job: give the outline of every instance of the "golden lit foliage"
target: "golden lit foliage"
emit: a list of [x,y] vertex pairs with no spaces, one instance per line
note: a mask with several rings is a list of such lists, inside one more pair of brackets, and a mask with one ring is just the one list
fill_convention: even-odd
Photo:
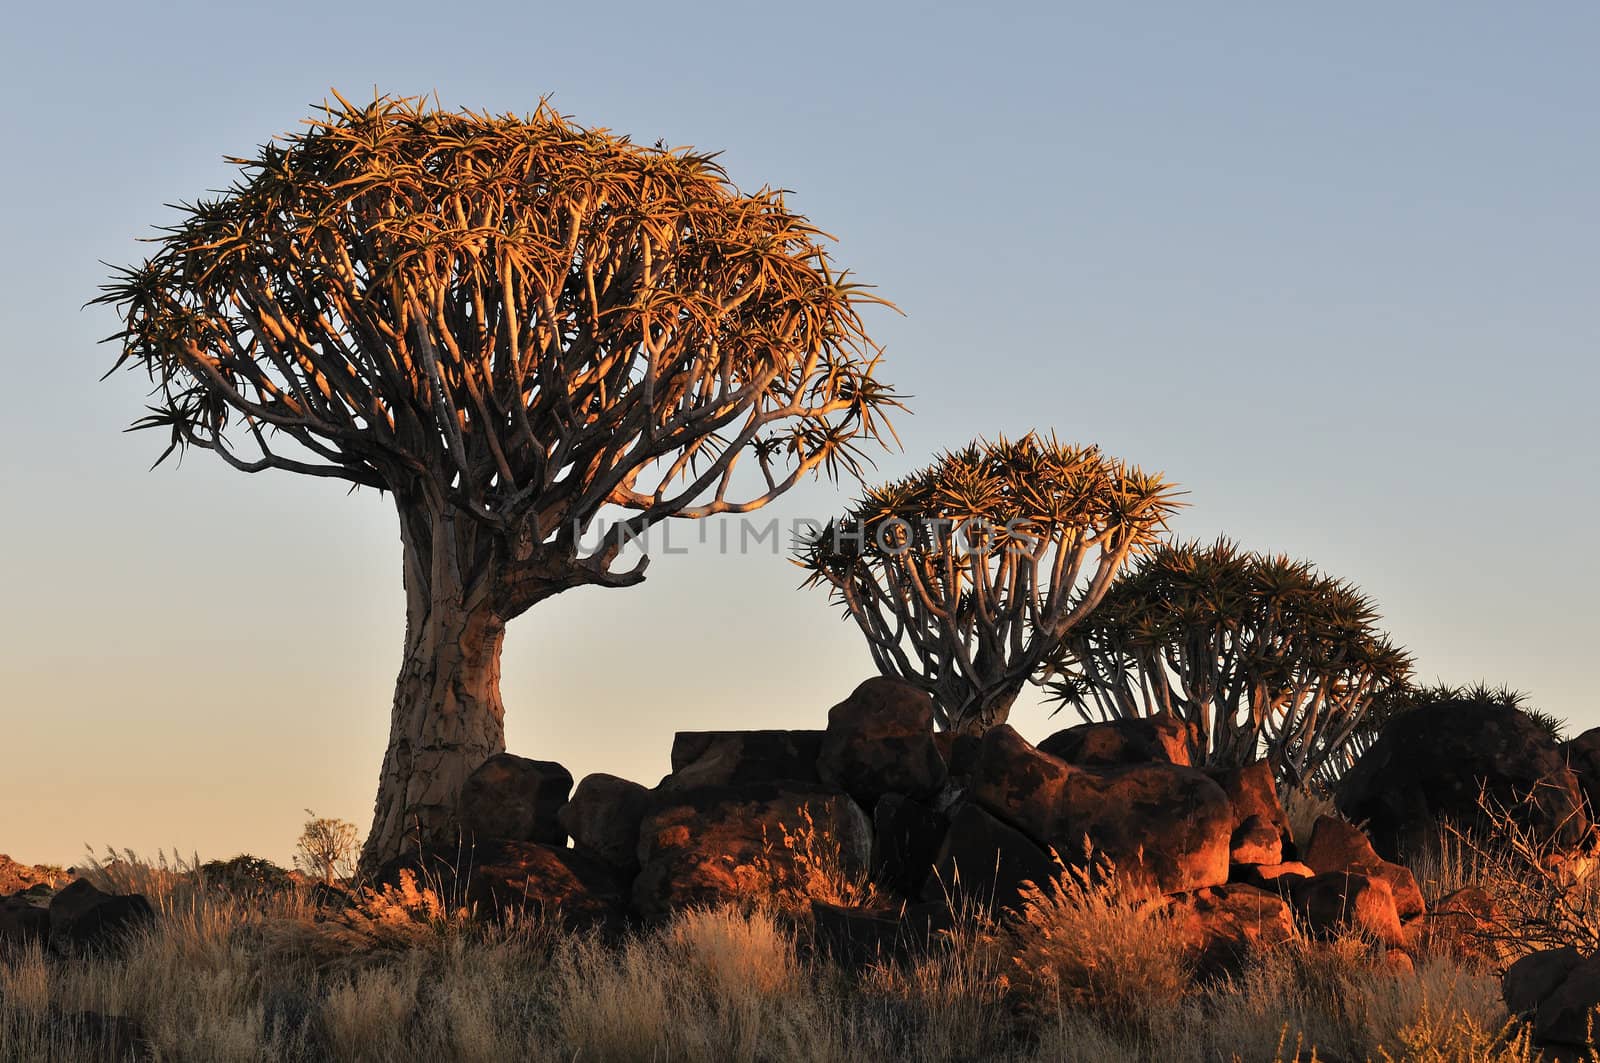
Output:
[[809,571],[807,585],[826,584],[866,635],[874,661],[883,673],[907,679],[933,694],[938,722],[945,727],[983,729],[1003,721],[1015,696],[1068,631],[1093,610],[1125,559],[1152,544],[1175,506],[1172,487],[1161,478],[1106,456],[1097,447],[1062,444],[1054,438],[1030,434],[1015,440],[980,441],[944,455],[927,468],[867,492],[848,512],[799,544],[796,560]]

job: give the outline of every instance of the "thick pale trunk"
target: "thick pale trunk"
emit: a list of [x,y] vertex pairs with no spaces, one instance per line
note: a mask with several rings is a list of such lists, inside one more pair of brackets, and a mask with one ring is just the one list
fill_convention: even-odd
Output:
[[458,580],[449,577],[455,566],[425,556],[408,535],[406,542],[407,619],[405,653],[393,701],[390,737],[381,772],[373,824],[363,852],[363,863],[370,868],[423,842],[452,840],[457,798],[466,777],[490,756],[504,750],[503,707],[499,686],[501,654],[505,625],[484,595],[465,592]]

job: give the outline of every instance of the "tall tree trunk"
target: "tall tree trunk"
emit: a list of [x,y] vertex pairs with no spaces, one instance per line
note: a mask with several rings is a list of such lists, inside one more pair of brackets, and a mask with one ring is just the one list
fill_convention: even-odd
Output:
[[450,517],[428,516],[402,510],[407,616],[404,659],[396,683],[389,741],[380,776],[373,824],[363,851],[363,864],[370,868],[405,851],[409,845],[453,838],[457,797],[467,776],[490,756],[504,750],[503,706],[499,685],[505,620],[496,613],[490,590],[497,574],[492,564],[480,567],[470,585],[463,582],[454,526]]

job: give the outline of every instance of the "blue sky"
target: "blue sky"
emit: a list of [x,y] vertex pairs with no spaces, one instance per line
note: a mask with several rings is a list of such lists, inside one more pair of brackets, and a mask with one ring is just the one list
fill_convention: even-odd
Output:
[[[445,105],[523,112],[544,96],[585,124],[716,150],[741,186],[776,185],[838,241],[836,256],[905,312],[873,316],[889,379],[916,398],[881,472],[893,476],[974,435],[1047,428],[1167,473],[1190,492],[1177,530],[1305,556],[1370,592],[1425,677],[1512,684],[1580,730],[1600,723],[1592,686],[1600,515],[1596,284],[1600,277],[1600,12],[1589,4],[1351,4],[1314,10],[1283,5],[1018,5],[1001,12],[891,5],[533,5],[484,2],[458,18],[436,5],[34,5],[14,14],[0,50],[3,355],[0,702],[4,704],[0,852],[71,862],[86,842],[285,858],[307,807],[367,825],[402,630],[398,535],[383,499],[285,475],[241,476],[198,454],[148,473],[160,442],[119,431],[140,413],[144,387],[130,374],[101,383],[114,318],[80,306],[176,202],[228,182],[222,159],[295,127],[328,92],[436,92]],[[676,728],[811,726],[871,668],[857,634],[771,552],[723,556],[710,546],[657,560],[640,589],[570,592],[512,624],[504,663],[510,749],[655,782]],[[773,507],[779,519],[826,515],[845,501],[844,490],[818,483]],[[1015,721],[1036,739],[1063,723],[1030,706]]]

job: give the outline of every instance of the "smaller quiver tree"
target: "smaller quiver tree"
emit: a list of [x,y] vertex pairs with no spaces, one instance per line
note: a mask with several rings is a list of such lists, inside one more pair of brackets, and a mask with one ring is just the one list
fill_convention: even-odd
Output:
[[845,514],[799,542],[795,558],[809,573],[806,586],[825,584],[866,636],[873,661],[883,674],[907,680],[932,694],[939,726],[976,734],[1005,721],[1015,698],[1068,631],[1094,608],[1127,558],[1151,546],[1176,505],[1171,486],[1161,478],[1107,457],[1097,447],[1068,445],[1030,433],[1018,440],[977,441],[904,478],[870,491]]
[[1117,581],[1088,621],[1072,630],[1052,665],[1054,697],[1089,721],[1147,717],[1165,711],[1190,725],[1193,763],[1223,767],[1243,766],[1266,754],[1283,787],[1306,788],[1331,765],[1343,763],[1374,707],[1384,705],[1410,676],[1411,658],[1376,629],[1378,615],[1372,601],[1347,582],[1320,575],[1309,562],[1239,550],[1235,543],[1221,539],[1211,545],[1163,544]]

